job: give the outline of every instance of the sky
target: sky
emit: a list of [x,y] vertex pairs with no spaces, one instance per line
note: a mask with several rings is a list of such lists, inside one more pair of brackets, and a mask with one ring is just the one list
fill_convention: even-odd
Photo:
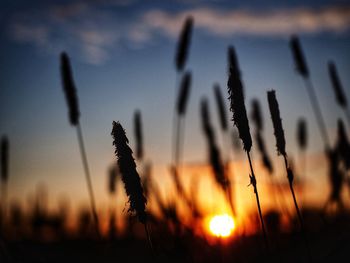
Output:
[[[266,97],[266,90],[276,89],[286,135],[287,151],[291,156],[297,153],[295,134],[297,120],[301,117],[307,118],[310,137],[308,155],[313,158],[322,154],[324,148],[303,83],[296,73],[288,43],[291,34],[299,35],[331,138],[334,143],[337,118],[344,118],[343,113],[336,103],[327,71],[327,61],[335,61],[346,94],[349,98],[350,74],[350,3],[346,1],[234,1],[222,0],[202,1],[196,0],[150,1],[128,0],[52,1],[4,1],[0,3],[0,135],[5,134],[9,137],[11,158],[9,186],[10,198],[25,200],[38,183],[46,183],[53,200],[59,196],[66,196],[78,204],[87,202],[87,194],[75,131],[69,123],[66,103],[62,89],[59,70],[59,54],[65,50],[70,57],[78,93],[83,131],[98,203],[106,202],[106,176],[108,168],[115,162],[111,133],[113,119],[122,123],[130,140],[130,146],[134,146],[132,119],[136,109],[141,110],[144,129],[146,159],[151,161],[158,169],[155,176],[161,185],[166,179],[166,167],[171,161],[171,129],[176,87],[176,74],[174,61],[177,39],[185,18],[189,15],[194,16],[194,27],[189,56],[186,69],[192,71],[193,79],[186,122],[184,158],[185,163],[204,163],[206,159],[206,143],[201,131],[199,112],[199,101],[204,96],[208,97],[214,125],[219,128],[212,86],[218,82],[225,95],[227,86],[227,46],[232,45],[236,48],[245,89],[246,105],[249,113],[251,98],[259,98],[263,108],[265,121],[264,135],[268,142],[268,149],[271,155],[275,155],[275,145]],[[319,177],[326,183],[325,165],[323,161]],[[243,185],[249,183],[247,174],[242,174]],[[235,159],[243,159],[243,153],[235,155]],[[254,154],[257,163],[259,155]]]

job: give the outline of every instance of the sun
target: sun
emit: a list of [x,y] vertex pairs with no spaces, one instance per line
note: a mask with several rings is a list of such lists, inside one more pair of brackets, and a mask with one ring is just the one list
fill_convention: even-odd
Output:
[[209,223],[209,229],[212,234],[218,237],[224,237],[222,238],[228,237],[230,236],[235,228],[235,223],[233,218],[227,214],[223,214],[221,215],[217,215],[212,217]]

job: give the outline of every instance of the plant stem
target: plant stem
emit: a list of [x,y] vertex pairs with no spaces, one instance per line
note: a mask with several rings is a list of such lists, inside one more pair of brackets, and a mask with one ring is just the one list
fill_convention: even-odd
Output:
[[155,258],[156,255],[153,244],[150,233],[149,228],[147,223],[144,223],[145,232],[147,236],[148,242],[152,252],[152,256]]
[[81,155],[85,174],[87,185],[88,190],[90,198],[90,203],[94,222],[96,230],[98,237],[100,237],[99,224],[95,201],[93,189],[88,163],[85,149],[84,144],[82,129],[80,123],[78,123],[76,127],[77,127],[77,134],[79,145]]
[[258,193],[256,180],[252,164],[250,154],[247,150],[247,154],[251,172],[250,179],[251,177],[251,184],[252,184],[254,188],[254,192],[256,197],[256,201],[257,203],[258,209],[261,225],[263,232],[264,239],[265,241],[265,245],[268,251],[269,251],[269,245],[266,230],[263,219],[260,204],[259,197]]
[[[292,194],[293,200],[297,214],[300,225],[301,230],[303,238],[305,243],[307,254],[308,261],[310,262],[312,261],[311,259],[310,250],[308,242],[306,235],[306,231],[305,230],[303,221],[301,213],[297,202],[296,197],[293,186],[293,182],[288,176],[290,190]],[[290,169],[288,163],[287,157],[288,156],[284,155],[284,161],[287,174],[288,174],[288,169]]]
[[320,106],[316,96],[315,90],[312,82],[310,78],[308,77],[303,77],[304,81],[309,97],[318,125],[325,144],[326,148],[329,148],[330,144],[329,136],[328,136],[326,127],[324,119],[322,115]]
[[350,112],[348,108],[343,110],[345,111],[344,112],[349,126],[350,126]]

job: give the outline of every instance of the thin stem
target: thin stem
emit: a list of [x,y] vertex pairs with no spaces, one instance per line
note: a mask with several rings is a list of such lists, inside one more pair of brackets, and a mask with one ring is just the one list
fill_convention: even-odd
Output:
[[324,119],[322,115],[320,106],[316,96],[315,90],[312,82],[310,78],[306,77],[304,77],[304,81],[309,97],[312,107],[313,108],[317,123],[318,123],[319,129],[323,138],[326,148],[329,148],[330,144],[330,142],[325,123]]
[[345,111],[344,112],[349,126],[350,126],[350,112],[348,108],[343,110]]
[[[178,132],[177,132],[179,128],[179,117],[176,110],[176,101],[174,104],[173,116],[172,131],[172,145],[171,154],[172,154],[171,158],[171,162],[175,165],[176,155],[177,142]],[[180,75],[177,71],[176,76],[175,86],[174,93],[174,98],[178,97],[177,96],[178,85],[180,76]]]
[[152,252],[153,257],[155,258],[156,255],[153,244],[150,233],[148,224],[146,223],[144,223],[144,228],[147,236],[148,242]]
[[258,209],[261,225],[263,232],[265,243],[267,250],[269,250],[269,245],[266,230],[263,219],[261,210],[259,197],[257,188],[257,184],[253,168],[251,160],[250,154],[247,150],[247,154],[251,172],[250,179],[251,177],[251,184],[252,184],[254,188],[254,192],[256,197],[256,201],[257,203]]
[[[303,221],[301,213],[297,202],[296,197],[293,186],[293,182],[289,177],[289,184],[290,190],[292,194],[293,200],[297,214],[300,225],[301,230],[304,241],[306,246],[308,260],[309,262],[313,261],[311,259],[310,250],[308,242],[306,235],[306,231],[305,230]],[[284,161],[287,174],[288,174],[288,169],[289,169],[287,157],[288,156],[284,155]]]
[[97,235],[100,237],[99,226],[99,222],[96,207],[93,189],[88,163],[85,149],[81,125],[78,123],[76,127],[77,127],[77,134],[79,145],[81,155],[85,174],[87,185],[88,190],[90,198],[90,203],[93,217]]
[[306,155],[305,150],[301,149],[299,154],[301,161],[300,159],[302,173],[303,177],[303,179],[302,186],[303,184],[302,191],[302,204],[305,204],[307,197],[306,199],[306,195],[307,191],[305,191],[305,188],[307,188],[307,175],[306,168],[307,170],[306,161]]
[[235,208],[235,203],[236,197],[235,199],[234,179],[232,180],[231,179],[232,176],[234,178],[234,173],[232,172],[231,174],[230,169],[230,148],[229,134],[227,130],[222,130],[222,136],[224,145],[223,145],[226,152],[225,154],[226,158],[225,170],[227,179],[229,183],[227,187],[226,188],[227,196],[232,212],[233,216],[237,217],[237,212]]
[[232,189],[232,184],[229,176],[230,172],[229,165],[228,161],[225,165],[224,169],[225,173],[225,176],[227,180],[226,185],[224,190],[224,194],[225,194],[231,210],[233,216],[236,217],[236,212],[234,204],[234,199],[233,194],[234,196],[234,192]]

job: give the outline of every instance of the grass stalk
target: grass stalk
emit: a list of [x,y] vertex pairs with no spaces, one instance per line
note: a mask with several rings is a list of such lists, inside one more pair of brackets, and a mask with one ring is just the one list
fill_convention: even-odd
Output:
[[97,236],[100,237],[99,224],[98,216],[97,212],[95,199],[94,195],[93,186],[90,174],[90,171],[89,167],[86,153],[85,148],[82,130],[80,123],[78,122],[76,126],[77,135],[78,139],[79,147],[83,165],[88,191],[90,199],[91,212],[92,212],[95,228]]
[[321,110],[319,103],[317,99],[314,87],[312,82],[310,78],[307,76],[308,77],[303,77],[304,83],[311,103],[315,116],[322,137],[325,144],[326,148],[330,148],[330,140],[327,131],[324,119]]
[[247,155],[249,163],[251,173],[250,178],[250,184],[253,186],[257,204],[260,221],[264,238],[265,245],[267,250],[269,251],[269,243],[268,241],[266,228],[264,223],[262,214],[259,196],[257,187],[257,183],[255,175],[253,168],[251,159],[250,154],[251,153],[247,151]]

